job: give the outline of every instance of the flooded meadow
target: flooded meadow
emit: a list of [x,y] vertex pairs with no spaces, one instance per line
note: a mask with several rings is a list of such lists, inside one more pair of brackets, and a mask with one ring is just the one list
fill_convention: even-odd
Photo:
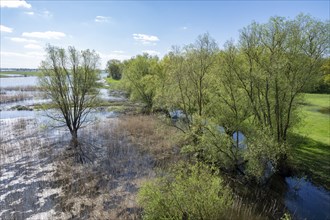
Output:
[[[0,128],[0,219],[141,219],[142,209],[137,205],[136,196],[142,183],[155,177],[157,168],[168,164],[175,163],[180,154],[180,149],[168,141],[177,131],[171,129],[166,131],[158,130],[159,125],[155,116],[146,116],[125,114],[111,110],[109,106],[97,108],[91,115],[91,120],[87,125],[79,130],[80,146],[91,162],[85,164],[75,163],[73,150],[70,146],[70,132],[64,127],[58,127],[40,110],[36,106],[49,102],[36,87],[37,77],[10,77],[1,79]],[[314,185],[305,178],[297,177],[288,177],[281,180],[276,180],[277,201],[282,201],[281,207],[290,212],[295,219],[330,219],[328,210],[330,203],[330,192]],[[128,101],[122,93],[114,91],[110,92],[106,89],[100,90],[102,100],[115,104]]]

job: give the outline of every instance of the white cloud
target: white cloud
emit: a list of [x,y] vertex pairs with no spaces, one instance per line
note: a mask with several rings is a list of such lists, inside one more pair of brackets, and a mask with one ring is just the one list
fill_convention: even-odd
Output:
[[25,12],[23,13],[29,15],[33,16],[34,14],[34,12]]
[[188,27],[185,26],[180,29],[184,30],[188,30]]
[[25,0],[2,0],[1,2],[0,0],[0,5],[1,7],[16,8],[22,7],[26,8],[30,8],[32,7],[30,3],[29,5]]
[[148,53],[150,55],[155,56],[155,55],[159,56],[160,54],[160,52],[152,50],[145,50],[141,51],[144,53]]
[[38,16],[43,18],[48,19],[53,17],[53,13],[49,12],[51,11],[46,10],[42,11],[38,11],[32,12],[34,11],[24,12],[24,14],[31,16]]
[[24,48],[31,49],[35,49],[39,50],[43,48],[39,45],[37,44],[28,44],[24,46]]
[[37,43],[37,41],[35,40],[23,38],[14,37],[9,39],[11,40],[11,41],[19,43]]
[[13,30],[13,28],[10,28],[6,26],[2,25],[0,25],[0,32],[4,32],[11,33]]
[[66,36],[66,34],[62,32],[47,31],[45,32],[23,32],[22,35],[24,37],[38,38],[47,39],[59,39]]
[[97,17],[93,20],[96,22],[101,23],[109,23],[111,18],[111,17],[100,16],[95,16]]
[[143,34],[133,34],[133,38],[137,41],[142,43],[143,44],[149,44],[153,43],[155,45],[156,43],[155,42],[159,41],[159,38],[156,36],[149,35]]

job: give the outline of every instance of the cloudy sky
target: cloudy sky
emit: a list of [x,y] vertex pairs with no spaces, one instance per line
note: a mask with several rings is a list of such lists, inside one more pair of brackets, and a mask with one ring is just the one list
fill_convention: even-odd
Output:
[[282,16],[292,18],[302,12],[318,19],[323,20],[329,20],[329,1],[242,1],[113,1],[28,1],[0,0],[1,4],[0,26],[1,34],[1,58],[0,63],[2,68],[37,68],[43,58],[46,44],[50,44],[62,47],[74,46],[78,49],[93,49],[99,53],[102,59],[102,69],[108,59],[115,59],[123,60],[144,52],[161,57],[169,51],[172,45],[184,45],[194,42],[198,35],[207,32],[217,41],[220,46],[230,39],[237,40],[240,29],[255,21],[262,23],[267,21],[270,16]]

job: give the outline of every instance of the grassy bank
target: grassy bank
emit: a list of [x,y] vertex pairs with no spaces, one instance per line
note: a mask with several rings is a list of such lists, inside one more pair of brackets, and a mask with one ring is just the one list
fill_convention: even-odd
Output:
[[0,74],[0,78],[3,77],[7,77],[11,75],[15,75],[28,76],[39,76],[40,74],[40,72],[38,71],[1,71]]
[[302,121],[299,127],[297,128],[296,132],[307,137],[325,144],[326,145],[330,145],[330,115],[328,110],[330,106],[330,94],[305,94],[305,104],[302,109]]
[[330,190],[330,115],[328,110],[330,105],[330,94],[305,94],[304,98],[305,102],[301,112],[302,121],[298,127],[294,131],[294,135],[290,138],[290,142],[293,144],[292,161],[295,167],[304,174],[312,178],[314,182]]
[[120,89],[121,87],[122,81],[120,80],[115,80],[111,78],[105,78],[105,79],[107,83],[111,88],[117,90],[115,89]]

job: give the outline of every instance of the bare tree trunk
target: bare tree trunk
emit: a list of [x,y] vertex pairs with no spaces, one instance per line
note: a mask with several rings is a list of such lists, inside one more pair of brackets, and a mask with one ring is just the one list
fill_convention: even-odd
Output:
[[77,150],[77,149],[79,146],[78,138],[78,134],[76,129],[73,129],[71,132],[71,143],[70,143],[72,148],[76,150]]
[[73,151],[73,154],[75,158],[76,162],[81,163],[83,163],[82,164],[86,162],[83,152],[79,144],[78,137],[78,133],[77,129],[73,129],[71,132],[71,139],[70,144]]

